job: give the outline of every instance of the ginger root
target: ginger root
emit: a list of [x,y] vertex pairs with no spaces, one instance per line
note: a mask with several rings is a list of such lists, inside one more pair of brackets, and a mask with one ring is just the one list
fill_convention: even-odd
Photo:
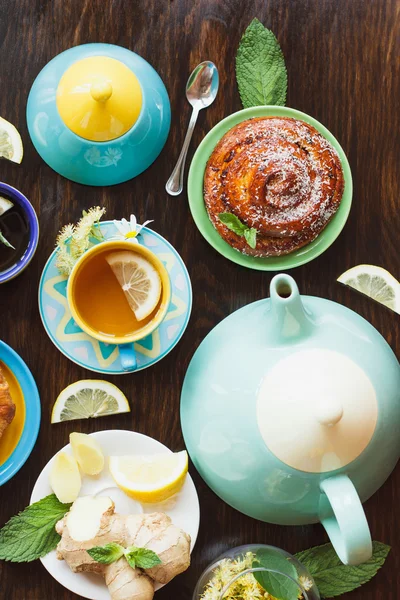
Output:
[[[190,566],[190,536],[173,524],[168,516],[162,513],[134,515],[122,515],[115,513],[115,506],[110,498],[86,496],[77,499],[65,517],[57,523],[56,530],[62,536],[57,548],[57,558],[66,561],[73,572],[91,572],[103,575],[110,592],[111,600],[152,600],[154,596],[154,582],[165,584]],[[162,562],[158,565],[149,569],[131,568],[123,557],[111,564],[97,563],[86,551],[96,546],[103,546],[114,541],[124,547],[134,546],[151,550],[157,554]]]

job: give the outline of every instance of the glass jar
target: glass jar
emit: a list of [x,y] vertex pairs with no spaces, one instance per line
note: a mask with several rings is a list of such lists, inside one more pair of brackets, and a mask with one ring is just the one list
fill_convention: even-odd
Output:
[[[193,596],[193,600],[202,600],[204,595],[206,600],[221,600],[230,598],[229,591],[233,592],[234,585],[241,582],[242,584],[246,582],[255,583],[248,577],[258,573],[266,575],[265,581],[273,581],[275,587],[281,582],[281,590],[288,583],[293,583],[290,587],[292,591],[298,587],[298,598],[304,600],[320,600],[320,596],[314,580],[306,568],[292,555],[276,547],[258,544],[252,544],[234,548],[222,554],[203,572],[198,581]],[[262,564],[256,567],[256,561],[262,557]],[[272,600],[274,595],[270,595],[263,596]],[[225,579],[225,571],[229,578]],[[267,566],[270,561],[270,568]],[[213,593],[209,592],[213,588]]]

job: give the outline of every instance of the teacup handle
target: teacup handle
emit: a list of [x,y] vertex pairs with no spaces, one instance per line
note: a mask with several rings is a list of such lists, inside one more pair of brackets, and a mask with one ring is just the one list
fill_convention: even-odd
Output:
[[321,490],[326,494],[333,512],[331,516],[323,517],[321,521],[340,559],[344,564],[357,565],[367,561],[372,555],[372,540],[366,516],[356,489],[349,477],[345,475],[338,475],[325,479],[321,484]]
[[128,372],[137,370],[137,363],[136,354],[133,343],[126,343],[128,344],[119,345],[119,351],[120,355],[121,363],[123,370]]

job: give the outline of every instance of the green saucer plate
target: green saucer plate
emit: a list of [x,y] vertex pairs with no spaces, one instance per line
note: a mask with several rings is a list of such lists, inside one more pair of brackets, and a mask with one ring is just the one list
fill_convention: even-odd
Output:
[[[239,111],[222,120],[208,133],[199,146],[194,156],[190,167],[188,179],[188,193],[190,209],[195,222],[203,237],[223,256],[238,264],[252,269],[270,271],[287,270],[307,263],[319,256],[336,240],[345,225],[350,211],[352,199],[352,179],[350,167],[346,156],[342,148],[334,136],[320,123],[313,118],[297,110],[291,108],[278,106],[258,106]],[[234,126],[247,119],[254,117],[266,117],[269,116],[289,117],[305,121],[317,129],[333,146],[337,150],[342,166],[344,174],[345,186],[343,197],[339,209],[326,227],[313,242],[302,248],[289,254],[277,257],[259,258],[244,255],[233,248],[223,240],[213,226],[208,216],[203,197],[203,182],[206,165],[209,158],[219,140]]]

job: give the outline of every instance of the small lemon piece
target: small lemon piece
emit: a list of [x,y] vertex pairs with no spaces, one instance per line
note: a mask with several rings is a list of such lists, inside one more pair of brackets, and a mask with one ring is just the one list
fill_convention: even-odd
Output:
[[2,215],[9,210],[14,206],[13,202],[12,202],[6,198],[0,196],[0,216]]
[[11,123],[0,117],[0,156],[19,164],[21,163],[23,156],[23,146],[21,137],[17,129]]
[[119,283],[132,310],[137,320],[142,320],[151,314],[156,307],[161,295],[161,282],[160,275],[151,263],[137,253],[130,251],[118,251],[109,254],[106,259]]
[[81,488],[81,478],[79,468],[77,462],[73,456],[65,452],[59,452],[54,458],[50,473],[49,480],[50,485],[59,501],[63,503],[73,503],[77,498]]
[[81,433],[74,432],[70,434],[70,442],[74,456],[80,468],[84,474],[93,475],[97,475],[104,469],[104,456],[101,448],[97,441],[92,436]]
[[167,453],[150,455],[116,456],[111,456],[109,460],[110,471],[117,485],[127,494],[142,503],[156,503],[164,501],[180,491],[185,481],[188,470],[188,456],[186,451],[175,453]]
[[366,295],[376,301],[386,306],[400,315],[400,283],[386,270],[378,266],[362,264],[354,267],[348,270],[339,277],[338,281]]
[[53,407],[51,419],[51,423],[56,423],[64,421],[111,415],[130,412],[128,400],[121,390],[116,386],[109,382],[101,380],[80,380],[70,385],[60,393]]

